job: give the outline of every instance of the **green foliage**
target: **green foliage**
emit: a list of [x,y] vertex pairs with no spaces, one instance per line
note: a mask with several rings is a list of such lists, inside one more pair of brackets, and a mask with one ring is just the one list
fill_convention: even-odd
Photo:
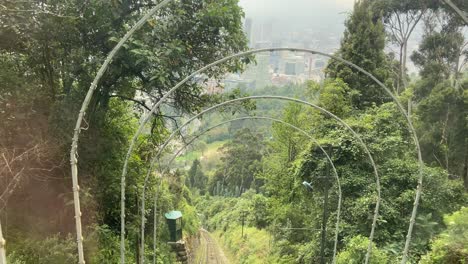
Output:
[[[349,239],[346,243],[345,249],[338,254],[337,260],[337,264],[352,264],[363,263],[368,247],[369,241],[366,237],[360,236],[356,236]],[[372,254],[370,261],[370,263],[377,264],[388,264],[396,262],[390,258],[385,252],[373,245]]]
[[[355,3],[353,12],[345,23],[346,27],[340,48],[337,55],[346,60],[348,60],[374,75],[378,79],[384,83],[388,81],[389,75],[389,64],[385,56],[384,50],[385,46],[385,32],[380,13],[376,12],[372,9],[373,1],[363,0]],[[375,103],[379,105],[387,101],[385,92],[372,80],[346,65],[336,61],[331,61],[327,67],[326,71],[331,78],[340,78],[352,89],[353,93],[348,93],[347,97],[352,97],[353,105],[359,108],[368,107]]]
[[[434,25],[429,25],[426,33],[423,37],[422,43],[419,45],[419,49],[412,54],[411,58],[417,67],[421,68],[420,76],[436,83],[452,78],[459,78],[460,64],[461,56],[466,56],[468,51],[464,49],[465,42],[463,34],[459,30],[445,27],[439,32],[433,29]],[[418,97],[423,97],[428,94],[423,91],[417,91]]]
[[[417,184],[418,166],[411,144],[411,139],[404,120],[393,104],[388,103],[377,107],[368,108],[365,112],[356,112],[351,110],[343,117],[348,124],[361,134],[378,165],[382,188],[382,204],[375,237],[376,244],[385,248],[395,243],[400,247],[401,239],[405,236],[407,223],[410,215],[414,197],[414,188]],[[283,135],[274,137],[271,146],[274,151],[262,160],[266,169],[262,174],[266,183],[264,189],[268,198],[270,221],[271,225],[286,226],[319,226],[322,200],[321,192],[324,182],[314,176],[323,176],[326,163],[322,155],[312,151],[316,146],[310,144],[298,143],[299,149],[290,159],[291,141],[296,139],[293,131],[273,125],[273,134]],[[370,231],[370,221],[376,201],[375,190],[375,181],[369,161],[358,141],[349,135],[346,129],[334,124],[320,114],[305,110],[298,106],[289,105],[284,112],[284,121],[293,122],[304,129],[311,127],[315,137],[323,144],[332,144],[337,150],[333,151],[332,158],[339,173],[343,194],[341,237],[367,236]],[[441,216],[456,209],[467,200],[460,181],[450,180],[444,170],[437,168],[425,168],[425,189],[419,209],[421,216],[417,222],[415,230],[417,238],[413,242],[413,253],[417,256],[424,253],[431,238],[441,230]],[[293,243],[303,244],[315,238],[279,231],[274,231],[276,237],[285,243],[281,253]],[[317,188],[312,196],[306,194],[301,184],[303,180],[311,181]],[[328,211],[332,212],[336,211],[336,186],[333,185]],[[332,214],[328,222],[330,226],[336,220]],[[307,142],[307,139],[298,137],[297,142]],[[397,254],[401,252],[401,248],[391,251]],[[326,93],[327,88],[323,88],[321,95]],[[297,249],[290,249],[297,255]],[[306,217],[309,213],[314,217]],[[344,245],[340,242],[339,249]],[[335,185],[335,181],[329,182]]]
[[252,211],[253,221],[253,225],[257,228],[261,229],[267,227],[268,221],[268,207],[267,209],[268,204],[267,203],[268,201],[266,197],[260,194],[255,194],[252,198],[249,210]]
[[45,264],[59,264],[75,262],[77,258],[74,240],[73,240],[71,236],[66,238],[61,238],[57,235],[43,239],[26,238],[10,247],[9,248],[10,252],[8,258],[11,263],[22,264],[30,263]]
[[203,195],[204,194],[207,182],[207,178],[203,172],[201,166],[199,159],[195,159],[192,164],[192,165],[189,170],[187,176],[188,186],[192,188],[196,188],[200,190],[200,194]]
[[[463,63],[457,26],[450,18],[433,28],[444,29],[439,33],[430,33],[422,43],[414,62],[423,69],[420,80],[411,84],[401,99],[416,101],[411,116],[417,127],[424,158],[427,163],[423,170],[424,188],[418,211],[411,248],[410,262],[417,262],[428,250],[430,241],[444,229],[442,216],[457,210],[468,200],[460,180],[466,173],[466,119],[464,115],[466,87],[455,61]],[[393,103],[386,103],[389,98],[372,80],[343,64],[332,61],[327,68],[328,78],[321,84],[311,82],[300,97],[316,103],[339,116],[360,134],[373,156],[379,171],[382,188],[382,199],[370,263],[395,263],[402,249],[413,204],[419,171],[414,145],[405,119]],[[268,230],[275,241],[269,251],[273,263],[315,262],[319,255],[320,239],[318,233],[296,232],[296,227],[320,228],[323,199],[321,190],[325,183],[315,178],[324,174],[326,164],[321,156],[313,151],[316,146],[298,132],[279,124],[272,124],[272,138],[267,142],[266,151],[261,160],[262,168],[256,175],[265,183],[260,189],[261,197],[251,197],[254,207],[263,209],[257,219],[266,219],[265,225],[258,225],[252,216],[248,224],[250,228],[257,227],[253,232]],[[343,194],[343,208],[338,247],[339,252],[338,263],[361,263],[366,253],[371,220],[376,201],[376,185],[372,167],[359,141],[335,121],[316,111],[296,104],[287,104],[281,114],[283,120],[308,131],[322,144],[331,144],[337,148],[331,155],[340,177]],[[346,31],[338,55],[362,67],[390,87],[393,72],[390,68],[393,62],[384,54],[385,38],[382,16],[386,18],[393,12],[423,12],[440,8],[439,4],[432,1],[387,1],[358,1],[352,14],[346,23]],[[264,250],[262,246],[256,247],[236,239],[239,212],[249,207],[245,198],[204,198],[211,203],[204,212],[208,219],[204,222],[209,229],[224,233],[220,236],[241,261],[255,263]],[[336,218],[337,186],[331,188],[328,225],[332,225]],[[307,193],[300,184],[311,177],[317,187],[313,193]],[[327,232],[326,257],[330,258],[333,239],[331,232]],[[211,178],[219,182],[226,173],[219,169]],[[451,39],[444,43],[440,42],[442,35]],[[273,110],[280,105],[265,109],[276,115]],[[266,88],[274,94],[280,91],[273,88]],[[202,202],[200,208],[207,206],[206,202]],[[213,185],[214,190],[221,187]]]
[[186,236],[194,236],[198,231],[200,227],[200,223],[198,215],[195,207],[191,205],[186,202],[179,202],[179,204],[177,208],[180,208],[183,213],[184,224],[183,225],[183,232],[184,230]]
[[418,107],[416,111],[418,115],[417,123],[417,128],[420,134],[420,140],[423,153],[425,160],[435,165],[445,168],[453,175],[458,178],[466,173],[466,158],[468,154],[466,152],[467,146],[466,135],[468,132],[467,120],[463,110],[468,106],[463,100],[463,93],[468,87],[468,81],[466,80],[462,83],[460,88],[455,88],[447,81],[436,84],[432,84],[428,85],[425,81],[417,84],[416,89],[426,87],[432,87],[428,94],[419,100]]
[[352,108],[352,104],[350,96],[351,90],[347,84],[340,79],[327,79],[321,84],[314,82],[309,82],[308,92],[314,95],[318,95],[318,101],[320,106],[324,108],[333,113],[339,117],[345,117],[350,113]]
[[[281,257],[278,255],[271,255],[277,252],[272,249],[273,237],[271,233],[263,228],[268,223],[266,218],[269,214],[266,205],[266,197],[260,194],[256,194],[252,189],[238,198],[212,197],[208,196],[200,197],[197,202],[197,208],[199,212],[203,214],[204,223],[204,227],[210,230],[216,231],[215,234],[221,243],[231,259],[237,263],[285,263],[280,261]],[[244,238],[240,238],[242,229],[241,225],[243,213],[245,215]]]
[[[0,119],[5,120],[0,129],[0,147],[19,149],[42,141],[50,149],[58,149],[58,154],[40,153],[41,162],[50,167],[37,169],[47,171],[47,184],[67,202],[71,200],[67,175],[67,156],[74,124],[82,101],[95,74],[109,52],[117,42],[141,16],[157,4],[153,1],[115,1],[48,0],[44,1],[2,1],[0,38]],[[93,232],[94,240],[102,242],[87,250],[93,253],[92,263],[116,263],[117,240],[120,227],[119,214],[120,174],[129,141],[135,131],[141,114],[173,86],[195,70],[225,56],[247,49],[247,41],[242,29],[243,12],[236,0],[212,1],[191,1],[176,1],[156,13],[118,52],[98,85],[86,115],[79,147],[79,169],[82,194],[81,209],[86,218],[85,225],[96,224],[99,228]],[[146,134],[137,139],[137,149],[131,155],[127,180],[127,246],[133,249],[139,240],[139,209],[141,189],[147,170],[146,164],[153,150],[167,135],[166,123],[167,117],[158,112],[145,129]],[[210,102],[219,101],[222,97],[211,96],[203,92],[203,84],[209,79],[218,81],[229,71],[241,71],[252,57],[234,59],[208,70],[201,80],[192,80],[169,98],[172,108],[168,115],[198,112]],[[196,214],[190,204],[189,191],[178,180],[163,186],[161,211],[178,207],[186,211],[186,232],[192,235],[198,228]],[[25,252],[26,263],[41,263],[30,259],[47,253],[39,248],[36,252]],[[151,176],[146,204],[152,204],[156,181]],[[162,262],[170,263],[168,248],[162,245],[160,254]],[[67,259],[57,256],[56,260],[43,263],[65,263],[76,261],[74,256]],[[72,206],[59,208],[67,218],[73,215]],[[42,199],[27,198],[38,203],[28,205],[35,207],[46,206]],[[70,232],[71,227],[55,227]],[[12,241],[12,248],[22,241]],[[127,250],[133,256],[137,253],[133,250]],[[62,249],[64,256],[69,251]],[[135,257],[127,256],[131,262]],[[19,213],[25,208],[18,208]]]
[[217,239],[230,254],[232,261],[239,263],[259,264],[268,262],[269,263],[280,263],[278,256],[272,256],[270,250],[271,242],[271,235],[265,230],[261,230],[250,227],[244,227],[244,238],[241,238],[241,226],[237,225],[231,227],[224,232],[217,231],[215,234],[218,238]]
[[[90,230],[90,234],[86,244],[85,244],[89,253],[90,260],[88,261],[91,263],[114,263],[119,262],[120,258],[120,236],[114,232],[107,226],[103,225],[104,226],[95,226]],[[135,261],[134,256],[131,252],[127,252],[126,258],[130,261]],[[126,246],[129,247],[128,243]]]
[[447,227],[439,236],[432,241],[430,252],[422,258],[421,263],[426,264],[443,264],[467,263],[468,259],[468,208],[464,207],[462,209],[444,217],[444,222]]
[[[326,225],[332,226],[336,220],[337,187],[335,181],[325,182],[316,177],[326,173],[326,162],[307,137],[289,127],[279,124],[261,124],[255,121],[240,121],[215,130],[198,145],[200,152],[194,151],[180,159],[193,162],[188,172],[172,171],[159,179],[151,175],[145,203],[152,205],[154,196],[158,196],[156,220],[151,206],[147,206],[145,258],[152,259],[152,243],[153,220],[157,221],[157,263],[174,263],[174,257],[166,243],[169,235],[162,213],[176,209],[183,212],[185,236],[195,235],[200,227],[199,212],[203,215],[201,224],[217,234],[237,263],[310,263],[319,260],[321,213],[325,209],[330,212]],[[157,13],[126,43],[102,78],[85,119],[86,123],[80,139],[79,165],[83,212],[87,220],[86,250],[89,263],[117,263],[119,258],[119,210],[120,175],[129,140],[135,131],[142,113],[184,77],[203,66],[225,56],[248,49],[242,27],[243,13],[236,0],[188,0],[175,2]],[[415,102],[411,116],[417,128],[425,162],[423,190],[411,246],[411,261],[427,263],[464,263],[467,259],[467,210],[459,208],[468,201],[460,179],[468,186],[467,107],[468,103],[466,74],[462,72],[467,55],[460,23],[446,6],[435,1],[380,1],[362,0],[356,2],[353,12],[346,22],[346,31],[337,55],[362,67],[390,87],[395,62],[386,57],[384,24],[394,12],[404,13],[442,10],[438,20],[426,18],[423,39],[411,59],[420,70],[420,80],[411,84],[401,101]],[[2,18],[0,33],[0,146],[16,150],[44,141],[59,154],[41,153],[37,157],[46,157],[48,168],[37,168],[51,178],[66,179],[65,166],[55,160],[64,160],[80,103],[104,57],[137,19],[155,5],[154,1],[140,0],[116,1],[47,0],[43,1],[4,1],[0,14]],[[404,118],[380,87],[369,78],[341,63],[332,60],[326,70],[329,78],[320,83],[310,82],[302,86],[262,87],[250,94],[292,95],[313,102],[343,119],[361,135],[375,159],[381,176],[382,199],[371,263],[394,263],[402,247],[413,202],[419,170],[413,143]],[[307,107],[290,103],[281,112],[282,102],[247,102],[223,108],[222,115],[206,118],[206,126],[219,122],[227,115],[233,116],[254,110],[279,118],[309,132],[321,143],[336,146],[331,156],[340,176],[343,195],[343,207],[338,246],[338,263],[361,263],[367,249],[370,224],[376,200],[375,181],[372,167],[357,139],[332,119]],[[212,103],[246,96],[247,89],[239,88],[222,95],[211,95],[203,91],[203,84],[210,80],[220,81],[228,71],[242,71],[252,56],[220,64],[180,88],[151,120],[130,159],[130,169],[127,178],[127,260],[134,263],[139,239],[141,190],[151,154],[168,134],[167,118],[197,112]],[[11,263],[67,263],[76,261],[75,245],[71,237],[28,234],[9,230],[8,256]],[[65,202],[71,200],[63,183],[50,185]],[[331,261],[333,234],[327,231],[325,244],[327,261]],[[329,208],[323,208],[323,186],[331,185]],[[300,182],[311,179],[317,188],[311,193],[304,189]],[[240,238],[242,215],[245,215],[245,238]],[[64,215],[73,215],[72,209],[64,205]],[[467,5],[459,0],[452,0],[462,7]],[[17,200],[35,201],[31,196]]]
[[[253,133],[248,129],[243,129],[236,132],[232,141],[225,144],[219,149],[221,156],[222,165],[217,170],[214,176],[210,179],[209,188],[211,194],[218,195],[222,195],[225,191],[238,196],[250,188],[257,188],[263,183],[256,181],[255,174],[260,170],[260,164],[259,162],[262,156],[262,140],[261,135]],[[221,189],[218,188],[221,183]]]

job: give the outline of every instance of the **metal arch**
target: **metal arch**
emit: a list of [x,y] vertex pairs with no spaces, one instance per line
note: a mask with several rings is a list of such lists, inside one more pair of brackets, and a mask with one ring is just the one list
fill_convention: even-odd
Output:
[[450,0],[443,0],[443,2],[444,2],[452,8],[464,21],[467,26],[468,24],[468,19],[465,13],[461,10]]
[[[162,153],[162,151],[182,128],[186,127],[191,122],[206,113],[228,104],[253,99],[274,99],[294,102],[303,104],[309,106],[318,110],[339,122],[341,124],[352,133],[355,138],[357,138],[367,155],[373,168],[374,176],[375,174],[377,197],[376,204],[374,212],[370,235],[369,236],[369,247],[366,256],[370,257],[370,252],[372,248],[372,243],[377,221],[381,198],[381,192],[380,179],[377,168],[371,153],[362,139],[346,122],[332,113],[312,103],[298,99],[281,96],[247,96],[249,97],[239,98],[223,102],[206,109],[198,114],[194,116],[176,129],[172,133],[160,148],[156,155],[153,156],[150,166],[150,171],[151,171],[155,163]],[[148,181],[149,171],[145,179],[145,183]]]
[[[72,139],[72,145],[70,153],[73,187],[75,210],[75,216],[77,236],[77,242],[79,257],[79,263],[84,264],[83,239],[81,229],[81,214],[79,200],[78,171],[77,170],[77,154],[78,142],[81,129],[81,124],[93,94],[101,77],[107,69],[113,58],[127,40],[153,15],[160,9],[170,3],[173,0],[164,0],[154,7],[137,22],[124,36],[108,55],[106,59],[96,75],[90,87],[84,100],[78,116],[74,131],[74,135]],[[418,159],[420,164],[418,184],[416,193],[415,202],[411,218],[403,255],[402,263],[406,262],[407,255],[413,227],[417,211],[418,204],[422,189],[422,174],[423,162],[421,152],[417,135],[410,119],[401,104],[386,86],[369,73],[352,63],[335,56],[322,54],[322,55],[339,60],[344,63],[354,68],[367,75],[388,92],[398,106],[403,115],[406,117],[418,151]],[[464,14],[449,0],[443,0],[449,5],[462,17],[466,24],[468,24],[468,20]],[[124,248],[121,252],[121,262],[125,263]],[[123,227],[122,233],[124,234],[125,230]],[[366,264],[368,260],[366,256]]]
[[[84,258],[82,241],[83,241],[81,229],[81,214],[79,202],[79,193],[77,163],[77,152],[79,135],[81,130],[81,124],[92,96],[100,79],[115,55],[122,46],[130,37],[138,29],[158,10],[162,7],[168,4],[172,0],[165,0],[152,9],[131,28],[109,54],[98,72],[89,89],[78,116],[74,132],[70,154],[72,175],[75,210],[75,216],[77,235],[77,239],[79,258],[79,263],[84,264]],[[371,74],[354,64],[350,62],[335,56],[309,50],[308,52],[319,54],[338,60],[354,68],[368,76],[372,79],[389,94],[398,106],[401,112],[406,118],[417,148],[418,149],[419,173],[418,183],[415,200],[408,231],[402,263],[406,260],[411,235],[417,212],[418,205],[422,190],[422,186],[423,174],[422,176],[423,163],[417,135],[410,119],[401,104],[388,88]],[[121,263],[125,263],[125,249],[124,245],[125,227],[124,218],[125,220],[125,205],[124,201],[125,197],[125,189],[122,187],[121,216],[121,232],[122,236],[121,241]],[[125,187],[125,176],[128,163],[129,154],[127,154],[122,175],[122,179],[123,187]],[[133,149],[135,141],[135,136],[132,140],[129,150],[130,154]],[[157,104],[158,105],[174,90],[170,90]],[[366,256],[366,264],[368,261],[368,256]],[[138,129],[137,134],[142,133]],[[271,50],[279,50],[277,49],[268,49]]]
[[[292,124],[276,118],[261,116],[247,116],[245,117],[236,118],[221,122],[206,129],[196,135],[192,138],[177,151],[167,163],[165,169],[159,172],[162,176],[166,173],[172,163],[179,154],[201,136],[216,128],[232,122],[243,120],[250,120],[254,119],[263,120],[267,120],[279,123],[288,126],[293,129],[300,132],[314,142],[326,156],[326,158],[332,167],[336,179],[338,191],[337,217],[335,231],[335,238],[334,242],[333,257],[332,263],[336,263],[336,255],[338,239],[339,231],[339,225],[341,212],[342,198],[342,193],[340,180],[334,163],[329,155],[323,148],[317,140],[304,130]],[[142,223],[144,223],[144,216],[142,215]],[[144,230],[144,225],[142,225],[142,230]],[[145,211],[143,207],[142,213]],[[155,206],[156,209],[156,203]]]
[[[153,107],[144,119],[137,131],[134,135],[129,145],[129,149],[125,158],[121,179],[121,229],[125,230],[125,194],[126,176],[129,159],[137,139],[142,132],[145,125],[147,123],[151,116],[166,99],[177,89],[193,77],[212,67],[231,59],[261,52],[282,51],[303,52],[325,56],[334,59],[351,67],[366,75],[379,85],[393,100],[402,114],[406,118],[409,130],[416,145],[419,165],[419,174],[414,203],[404,249],[402,260],[406,260],[412,233],[417,213],[418,206],[422,191],[423,173],[423,163],[421,151],[417,134],[410,118],[397,98],[391,91],[391,90],[370,73],[353,63],[339,57],[310,49],[294,48],[269,48],[267,49],[260,49],[243,52],[229,56],[223,58],[210,64],[205,66],[189,75],[175,86],[170,89]],[[371,238],[365,260],[365,264],[368,264],[372,247],[372,240]],[[124,236],[124,232],[120,233]]]
[[[108,55],[101,66],[89,88],[80,110],[75,126],[70,153],[70,159],[72,176],[73,188],[75,219],[75,223],[77,239],[78,263],[81,264],[85,264],[83,245],[83,241],[81,219],[81,214],[79,194],[78,175],[78,170],[77,166],[78,158],[77,151],[78,153],[78,142],[81,130],[81,125],[94,92],[102,76],[107,69],[112,60],[123,45],[133,34],[136,31],[141,28],[146,21],[160,9],[170,3],[173,0],[164,0],[155,6],[136,23],[120,40]],[[121,264],[125,263],[125,241],[121,239]],[[126,229],[122,229],[123,235]]]

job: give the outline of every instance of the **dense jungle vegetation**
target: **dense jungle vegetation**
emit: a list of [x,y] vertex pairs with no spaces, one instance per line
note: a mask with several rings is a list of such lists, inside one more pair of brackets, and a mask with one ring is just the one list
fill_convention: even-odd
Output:
[[[130,158],[126,194],[126,263],[152,262],[175,263],[175,255],[167,244],[169,233],[163,214],[172,210],[181,210],[184,218],[184,237],[197,237],[199,228],[210,230],[233,263],[320,263],[322,240],[326,263],[332,263],[339,193],[337,183],[325,156],[311,139],[302,133],[281,123],[265,120],[239,120],[219,127],[200,137],[171,165],[166,164],[179,148],[198,132],[229,119],[247,116],[274,117],[304,130],[328,151],[339,177],[342,196],[336,263],[364,263],[377,197],[374,169],[360,141],[334,119],[308,106],[279,100],[249,100],[227,106],[198,120],[199,125],[183,129],[177,139],[166,149],[149,182],[145,203],[150,206],[157,195],[157,209],[146,205],[145,249],[140,248],[141,193],[152,156],[173,130],[194,115],[217,103],[250,95],[274,95],[294,97],[314,103],[342,119],[359,134],[373,156],[380,176],[381,198],[370,263],[400,263],[418,183],[418,163],[417,150],[406,120],[392,99],[374,80],[338,61],[328,60],[323,81],[281,86],[264,86],[253,90],[243,86],[220,93],[205,92],[207,82],[221,83],[227,73],[240,72],[255,65],[255,56],[251,55],[220,64],[182,86],[153,115]],[[90,84],[107,55],[133,24],[157,2],[146,0],[101,1],[97,0],[34,0],[28,1],[0,0],[0,231],[7,242],[5,247],[8,263],[64,264],[77,262],[73,198],[68,154],[78,113]],[[422,194],[411,242],[408,263],[468,263],[468,75],[467,71],[468,53],[467,24],[445,1],[419,0],[359,0],[348,17],[337,55],[369,72],[392,90],[415,125],[424,161]],[[223,57],[248,50],[248,41],[243,30],[244,13],[237,0],[182,0],[171,3],[159,11],[134,34],[117,54],[99,83],[86,115],[79,146],[79,178],[86,263],[120,263],[120,175],[129,143],[143,116],[175,85],[196,70]],[[406,48],[416,25],[424,31],[417,50],[409,55]],[[153,221],[157,223],[157,255],[153,254]],[[407,69],[409,59],[418,68],[419,74],[409,75]],[[460,9],[468,13],[468,2],[451,0]],[[312,185],[312,192],[303,186],[304,180]],[[320,237],[325,224],[326,237]]]

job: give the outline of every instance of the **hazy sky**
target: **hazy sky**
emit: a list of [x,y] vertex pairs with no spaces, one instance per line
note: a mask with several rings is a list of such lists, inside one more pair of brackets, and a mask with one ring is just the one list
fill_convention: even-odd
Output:
[[302,16],[306,15],[309,11],[320,10],[329,11],[334,9],[335,10],[348,11],[352,9],[354,0],[240,0],[240,5],[243,7],[247,14],[258,15],[264,14],[265,15],[279,15],[294,16],[298,15]]
[[[315,31],[329,32],[341,39],[344,29],[344,22],[347,17],[352,11],[355,0],[239,0],[241,6],[244,10],[245,16],[252,19],[254,24],[261,24],[267,20],[273,20],[275,23],[275,30],[280,34],[286,34],[292,30],[311,29]],[[408,54],[411,54],[416,47],[415,43],[419,41],[420,37],[416,31],[411,40],[413,44],[410,43]],[[408,66],[411,72],[416,70],[410,60]],[[337,41],[337,45],[340,43]]]
[[344,29],[343,23],[347,13],[351,11],[355,0],[240,0],[240,4],[244,9],[246,16],[252,18],[254,22],[269,19],[274,19],[290,26],[293,28],[316,28],[318,29],[332,27],[332,30]]

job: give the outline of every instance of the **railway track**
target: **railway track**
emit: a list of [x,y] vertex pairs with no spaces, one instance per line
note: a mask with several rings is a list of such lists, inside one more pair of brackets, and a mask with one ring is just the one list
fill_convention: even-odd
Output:
[[208,264],[227,264],[229,263],[224,255],[222,251],[217,243],[206,230],[202,229],[201,228],[200,234],[201,232],[201,236],[204,241],[205,248],[204,253],[204,257],[199,259],[205,262],[196,263],[199,264],[205,263]]

